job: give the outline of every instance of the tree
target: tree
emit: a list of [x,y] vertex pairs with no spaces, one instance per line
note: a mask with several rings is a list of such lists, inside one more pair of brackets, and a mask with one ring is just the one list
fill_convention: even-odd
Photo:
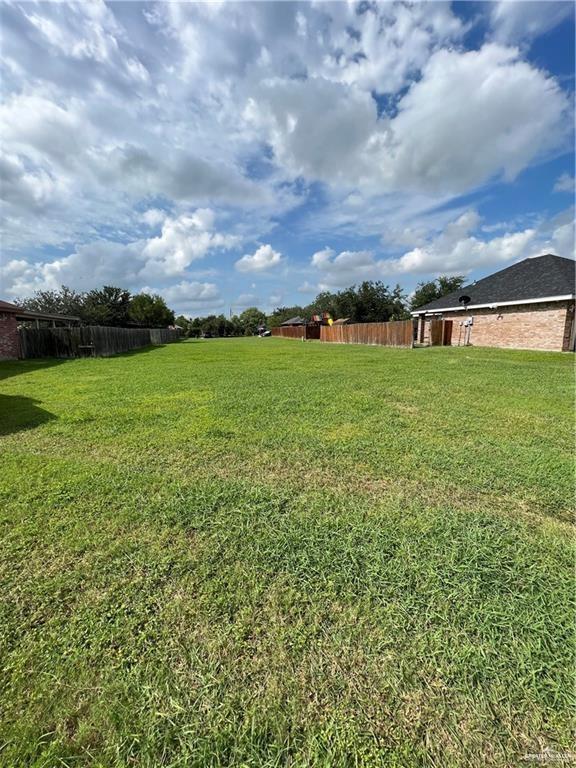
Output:
[[202,318],[196,317],[189,322],[187,333],[188,337],[195,338],[200,337],[202,330]]
[[200,318],[200,329],[202,333],[210,334],[210,336],[232,336],[233,323],[222,315],[207,315],[209,316]]
[[221,325],[222,335],[228,337],[236,335],[235,330],[236,332],[236,327],[232,320],[225,317],[225,316],[221,315],[222,321]]
[[266,315],[257,308],[255,307],[249,307],[240,314],[239,319],[244,331],[244,335],[256,335],[259,326],[266,324]]
[[412,310],[416,309],[428,303],[460,289],[464,285],[465,277],[461,275],[451,277],[443,275],[434,280],[419,283],[416,288],[411,300],[410,305]]
[[321,292],[307,309],[310,314],[321,314],[328,311],[334,318],[349,318],[353,322],[384,322],[390,320],[404,319],[407,315],[404,294],[398,284],[393,290],[379,281],[365,281],[358,286],[353,286],[335,293]]
[[291,318],[297,316],[306,316],[307,312],[304,308],[298,305],[290,307],[278,307],[267,318],[268,327],[272,328],[279,327],[282,323]]
[[31,298],[19,300],[15,303],[31,311],[68,315],[82,317],[82,313],[85,294],[78,292],[63,285],[59,290],[36,291]]
[[82,294],[63,285],[59,290],[36,291],[32,297],[18,301],[21,306],[32,311],[77,316],[86,324],[116,326],[124,326],[130,323],[148,327],[166,327],[174,322],[174,312],[169,309],[161,296],[143,293],[132,297],[129,291],[122,288],[108,286]]
[[191,321],[183,315],[180,315],[175,318],[174,324],[182,329],[182,334],[187,335]]
[[109,326],[123,326],[127,325],[129,317],[128,313],[131,300],[129,291],[114,286],[105,286],[101,289],[88,292],[85,296],[82,319],[89,324]]
[[321,314],[325,312],[329,313],[331,316],[336,317],[340,316],[337,307],[337,294],[334,294],[328,291],[323,291],[317,295],[313,302],[306,308],[306,313],[311,314]]
[[128,310],[128,316],[131,321],[145,327],[165,327],[174,323],[174,312],[168,308],[163,298],[158,295],[151,295],[146,293],[142,293],[132,297]]
[[[204,317],[198,317],[186,321],[186,330],[185,332],[188,337],[197,338],[202,334],[208,334],[213,337],[219,337],[238,336],[244,334],[244,327],[237,316],[233,316],[230,320],[222,314],[219,315],[211,315]],[[176,318],[176,324],[181,325],[180,318]]]
[[233,315],[230,320],[231,334],[233,336],[242,336],[244,333],[244,329],[241,321],[238,315]]

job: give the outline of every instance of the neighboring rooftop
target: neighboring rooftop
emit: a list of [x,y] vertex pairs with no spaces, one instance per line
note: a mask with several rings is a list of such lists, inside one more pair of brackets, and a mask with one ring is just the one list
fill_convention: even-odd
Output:
[[11,313],[15,313],[22,310],[21,308],[14,304],[6,301],[0,300],[0,311],[5,312]]
[[413,314],[464,308],[458,299],[462,296],[470,296],[469,307],[483,306],[508,302],[516,302],[573,297],[575,293],[576,273],[576,264],[574,260],[550,254],[546,254],[539,257],[529,258],[463,287],[456,291],[413,310]]
[[282,326],[305,325],[307,321],[303,318],[299,316],[295,316],[295,317],[289,319],[280,324]]
[[18,319],[30,319],[63,321],[65,320],[79,322],[80,318],[76,316],[71,316],[59,314],[31,311],[18,306],[12,303],[0,300],[0,313],[16,315]]

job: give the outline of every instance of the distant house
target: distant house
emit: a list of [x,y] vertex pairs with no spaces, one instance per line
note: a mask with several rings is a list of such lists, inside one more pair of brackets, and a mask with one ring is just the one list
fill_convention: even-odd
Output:
[[443,318],[447,325],[445,339],[453,345],[468,343],[475,346],[482,346],[564,351],[575,350],[575,303],[576,265],[574,260],[548,254],[526,259],[414,310],[411,315],[418,319],[417,340],[426,344],[430,337],[430,320]]
[[67,326],[80,323],[79,317],[29,311],[9,302],[0,300],[0,359],[17,359],[20,355],[20,341],[18,326],[24,322],[31,323],[37,327],[45,326],[54,327],[61,325]]
[[281,323],[281,327],[298,326],[306,325],[307,321],[304,318],[297,316],[289,319]]

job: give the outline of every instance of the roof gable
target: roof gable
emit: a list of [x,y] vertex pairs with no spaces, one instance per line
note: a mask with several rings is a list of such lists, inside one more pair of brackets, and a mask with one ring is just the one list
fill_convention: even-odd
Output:
[[528,258],[502,270],[465,286],[460,289],[413,310],[418,313],[429,311],[461,308],[462,304],[458,300],[462,295],[470,296],[470,306],[536,300],[551,297],[573,295],[575,291],[576,273],[576,264],[574,260],[561,257],[551,254],[547,254],[533,258]]

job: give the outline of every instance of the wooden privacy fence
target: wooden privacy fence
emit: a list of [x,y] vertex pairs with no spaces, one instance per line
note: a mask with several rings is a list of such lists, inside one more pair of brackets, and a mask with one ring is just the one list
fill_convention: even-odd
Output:
[[413,320],[395,321],[377,323],[362,323],[347,325],[321,326],[320,340],[324,342],[347,343],[407,347],[413,347]]
[[271,332],[272,336],[295,339],[301,340],[303,338],[306,340],[316,340],[320,339],[320,326],[311,326],[291,326],[272,328]]
[[165,329],[150,329],[149,333],[150,335],[150,343],[154,345],[160,345],[177,341],[180,337],[181,332],[179,330]]
[[48,328],[20,328],[20,353],[22,358],[54,357],[59,358],[71,358],[87,356],[106,357],[155,344],[161,344],[177,341],[180,336],[180,330],[157,329],[121,328],[97,326]]

